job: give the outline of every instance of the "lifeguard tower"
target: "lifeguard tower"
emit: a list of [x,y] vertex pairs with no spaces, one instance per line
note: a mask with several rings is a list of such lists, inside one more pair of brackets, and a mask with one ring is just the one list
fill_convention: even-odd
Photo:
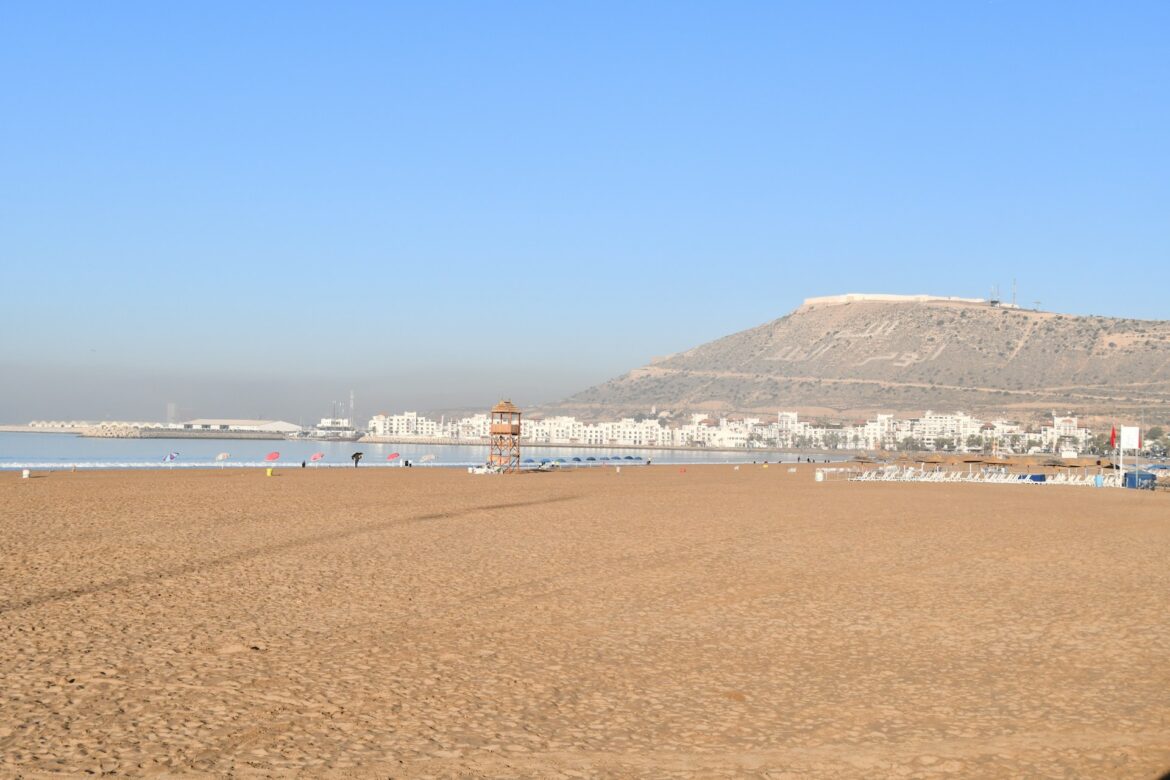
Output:
[[491,409],[489,455],[488,464],[506,473],[518,472],[520,468],[520,447],[521,411],[509,400],[502,400]]

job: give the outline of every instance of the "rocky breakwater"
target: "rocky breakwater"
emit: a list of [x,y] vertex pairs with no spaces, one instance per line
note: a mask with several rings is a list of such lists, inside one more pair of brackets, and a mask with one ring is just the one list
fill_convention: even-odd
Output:
[[80,433],[85,437],[110,438],[190,439],[240,439],[263,440],[282,440],[287,437],[281,433],[258,431],[200,430],[160,427],[146,427],[121,424],[104,424],[86,429]]
[[81,430],[80,435],[84,437],[111,438],[142,438],[144,429],[139,427],[127,425],[98,425],[87,428]]

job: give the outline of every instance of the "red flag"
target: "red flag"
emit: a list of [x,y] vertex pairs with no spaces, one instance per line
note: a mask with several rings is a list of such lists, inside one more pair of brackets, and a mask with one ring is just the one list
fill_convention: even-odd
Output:
[[1115,424],[1111,429],[1110,442],[1110,448],[1116,448],[1117,440],[1117,432]]

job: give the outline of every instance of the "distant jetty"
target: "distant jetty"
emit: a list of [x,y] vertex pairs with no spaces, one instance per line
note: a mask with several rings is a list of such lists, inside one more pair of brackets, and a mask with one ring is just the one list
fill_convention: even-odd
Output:
[[203,439],[207,440],[230,439],[271,440],[283,440],[288,437],[282,433],[259,431],[202,430],[166,428],[98,427],[83,430],[79,434],[84,437],[99,438],[181,439]]

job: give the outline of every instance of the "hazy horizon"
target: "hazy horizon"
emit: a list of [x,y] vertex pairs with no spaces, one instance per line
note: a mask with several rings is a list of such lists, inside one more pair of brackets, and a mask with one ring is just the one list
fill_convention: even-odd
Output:
[[[28,365],[0,366],[0,396],[8,406],[30,410],[24,417],[0,420],[0,424],[22,424],[31,420],[123,420],[164,421],[169,403],[175,404],[176,419],[209,418],[281,419],[309,426],[334,412],[346,417],[351,391],[355,397],[355,417],[360,421],[378,413],[418,412],[439,413],[450,410],[485,410],[501,398],[509,398],[525,409],[549,404],[649,362],[651,358],[671,354],[665,351],[602,376],[592,376],[585,370],[550,369],[519,383],[514,365],[492,362],[489,355],[479,355],[477,364],[417,365],[381,375],[328,376],[312,367],[303,372],[263,373],[259,370],[243,373],[160,371],[146,367],[104,366],[97,363],[74,368]],[[86,381],[83,389],[87,398],[78,403],[78,386],[73,382],[80,377]],[[82,409],[85,414],[61,414],[61,408]]]
[[[557,392],[567,395],[571,391],[545,390],[534,382],[517,393],[509,392],[506,372],[485,367],[474,374],[439,369],[399,375],[352,377],[348,379],[286,375],[255,376],[161,374],[144,369],[111,369],[103,367],[84,369],[85,391],[96,399],[78,402],[78,388],[69,381],[76,378],[76,371],[15,367],[0,373],[0,393],[13,408],[28,410],[25,415],[0,420],[0,424],[23,424],[31,420],[122,420],[165,421],[168,403],[174,403],[178,420],[198,418],[280,419],[309,426],[332,414],[336,404],[338,416],[347,416],[351,390],[355,397],[356,416],[360,421],[380,412],[397,413],[406,410],[423,412],[464,409],[487,409],[502,397],[509,397],[526,408],[558,399]],[[85,412],[76,414],[61,413],[69,409]],[[543,386],[555,388],[554,379]],[[574,391],[586,385],[573,385]]]
[[1170,5],[1143,1],[1125,6],[777,4],[356,4],[339,7],[211,2],[194,7],[131,3],[102,7],[10,6],[3,11],[6,121],[0,124],[0,423],[45,419],[163,419],[169,401],[185,416],[278,418],[311,423],[356,392],[358,412],[479,408],[509,396],[526,407],[562,398],[650,361],[781,317],[808,297],[849,292],[906,293],[1009,298],[1015,280],[1021,305],[1075,314],[1163,319],[1170,282],[1170,51],[1164,45]]

